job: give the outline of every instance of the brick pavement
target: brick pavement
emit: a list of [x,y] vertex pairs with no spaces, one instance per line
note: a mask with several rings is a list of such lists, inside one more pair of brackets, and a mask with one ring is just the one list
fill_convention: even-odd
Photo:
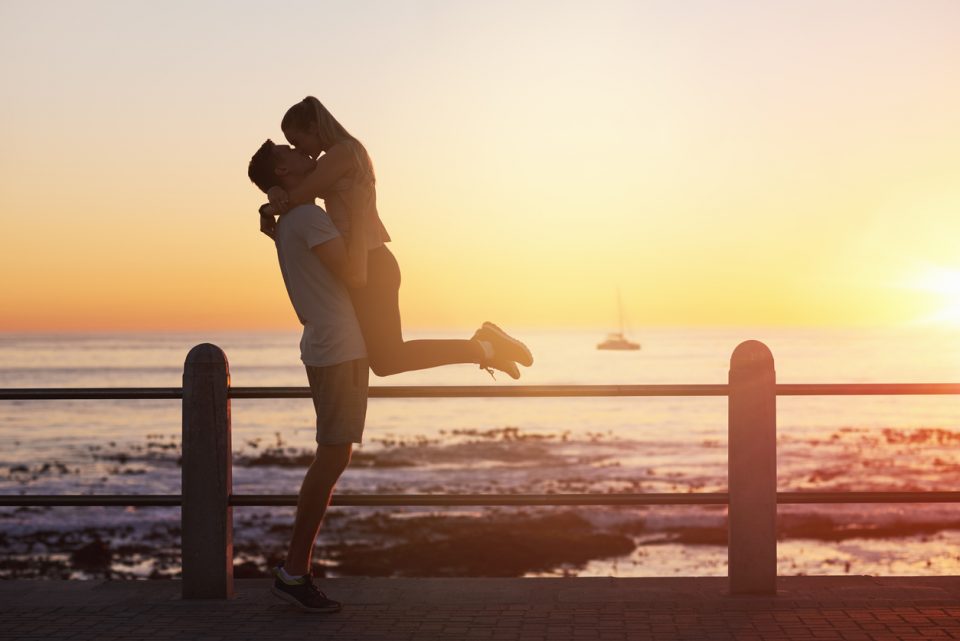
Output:
[[268,593],[269,579],[236,580],[236,596],[229,600],[182,601],[179,581],[0,581],[0,639],[152,639],[199,639],[243,641],[248,639],[413,640],[570,641],[655,639],[736,640],[833,639],[837,640],[960,639],[960,578],[780,577],[777,597],[728,596],[726,578],[417,579],[328,579],[319,583],[330,596],[344,602],[344,611],[334,615],[319,615],[300,612]]

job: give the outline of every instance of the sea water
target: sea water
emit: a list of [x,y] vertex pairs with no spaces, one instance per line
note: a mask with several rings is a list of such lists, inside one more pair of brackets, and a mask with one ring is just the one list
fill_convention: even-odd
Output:
[[[370,399],[365,436],[337,487],[337,493],[721,492],[726,490],[727,405],[725,397]],[[498,372],[496,380],[474,365],[456,365],[371,380],[371,385],[434,385],[721,384],[727,381],[731,351],[744,339],[762,340],[774,354],[778,383],[960,383],[960,331],[928,328],[870,329],[648,328],[631,332],[641,351],[597,351],[604,330],[514,330],[531,347],[537,362],[517,382]],[[947,396],[778,397],[778,490],[897,491],[951,490],[960,482],[960,398]],[[0,494],[180,494],[180,403],[175,400],[0,401]],[[306,377],[298,353],[299,332],[235,332],[0,335],[0,388],[105,387],[180,387],[185,354],[197,343],[213,342],[227,353],[233,386],[306,386]],[[780,506],[781,521],[793,524],[778,546],[780,574],[956,574],[960,568],[960,515],[953,504]],[[582,576],[725,575],[727,549],[715,539],[725,528],[725,507],[655,506],[642,508],[571,508],[601,529],[640,517],[644,525],[632,554],[528,572],[530,576],[573,574]],[[232,400],[234,467],[233,491],[238,494],[297,494],[305,465],[263,465],[266,450],[291,458],[314,449],[314,415],[310,399]],[[135,538],[160,524],[177,524],[180,511],[169,508],[76,507],[18,508],[0,508],[0,550],[21,560],[65,554],[25,540],[29,534],[57,532],[68,549],[75,533],[111,524],[114,537]],[[271,524],[292,521],[292,508],[235,508],[236,536],[269,536]],[[481,508],[382,508],[395,516],[424,513],[483,516]],[[407,338],[466,338],[470,331],[409,331]],[[146,576],[151,566],[146,558],[131,572]],[[338,537],[367,536],[346,527]],[[353,514],[371,508],[332,508]]]

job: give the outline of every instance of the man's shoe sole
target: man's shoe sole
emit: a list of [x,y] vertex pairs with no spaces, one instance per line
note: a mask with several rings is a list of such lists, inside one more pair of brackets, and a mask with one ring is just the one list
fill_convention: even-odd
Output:
[[532,365],[534,361],[532,353],[526,345],[520,341],[510,336],[496,325],[488,321],[483,323],[482,329],[495,333],[499,339],[508,343],[514,348],[519,351],[519,358],[510,358],[520,364],[528,367]]
[[340,605],[333,606],[325,608],[311,608],[304,605],[297,599],[294,596],[275,587],[271,587],[271,591],[273,594],[304,611],[316,613],[333,613],[338,612],[342,609]]

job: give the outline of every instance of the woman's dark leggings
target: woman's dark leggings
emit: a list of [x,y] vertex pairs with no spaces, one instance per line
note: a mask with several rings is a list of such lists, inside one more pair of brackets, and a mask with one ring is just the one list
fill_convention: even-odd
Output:
[[385,245],[369,251],[368,257],[368,274],[366,287],[350,289],[353,304],[366,345],[371,370],[378,376],[386,376],[403,372],[459,363],[478,363],[478,346],[469,340],[403,340],[399,307],[399,290],[401,279],[398,263],[390,250]]

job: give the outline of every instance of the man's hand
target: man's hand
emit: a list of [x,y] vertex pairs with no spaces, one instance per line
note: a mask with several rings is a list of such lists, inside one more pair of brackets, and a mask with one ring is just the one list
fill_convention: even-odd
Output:
[[269,202],[274,208],[275,213],[280,214],[286,213],[286,211],[290,208],[289,195],[283,187],[275,186],[270,188],[267,194]]

